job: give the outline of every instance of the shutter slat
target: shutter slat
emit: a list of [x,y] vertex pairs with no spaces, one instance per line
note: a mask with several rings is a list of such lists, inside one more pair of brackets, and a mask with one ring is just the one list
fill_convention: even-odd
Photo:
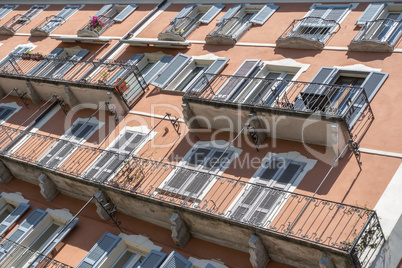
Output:
[[59,152],[66,143],[65,141],[57,141],[44,155],[44,156],[39,162],[40,165],[46,165],[47,162],[58,152]]
[[187,65],[191,58],[191,57],[181,53],[179,53],[176,57],[169,62],[165,68],[154,81],[151,82],[151,84],[160,88],[164,89],[173,78]]
[[383,3],[370,3],[363,13],[356,22],[356,25],[363,25],[368,21],[370,21],[375,20],[380,13],[385,8],[387,4]]
[[17,5],[5,5],[0,8],[0,19],[2,19],[4,17],[10,12],[17,7],[19,6]]
[[338,22],[342,19],[344,15],[349,9],[350,8],[344,7],[335,7],[326,15],[325,19],[328,20],[332,20]]
[[197,5],[188,5],[182,9],[174,18],[172,21],[176,19],[184,17],[188,15],[193,9],[197,7]]
[[[107,81],[107,85],[114,85],[119,78],[121,79],[125,79],[131,69],[129,68],[124,67],[120,67],[120,69]],[[144,56],[144,54],[135,54],[131,59],[126,62],[125,66],[133,66],[137,64]]]
[[188,186],[186,187],[185,192],[189,192],[185,194],[194,197],[198,197],[200,194],[201,190],[203,190],[211,177],[211,175],[202,173],[197,173],[192,179]]
[[[44,71],[54,66],[54,63],[49,61],[45,59],[41,61],[38,64],[27,73],[28,76],[35,76],[38,72],[38,76],[40,76],[40,73],[44,73]],[[63,52],[64,49],[62,48],[56,48],[52,50],[46,58],[48,59],[52,59]]]
[[141,261],[140,267],[143,268],[158,268],[159,266],[163,261],[166,257],[168,255],[160,251],[152,250],[150,252],[142,262]]
[[113,20],[118,22],[122,22],[125,19],[133,12],[138,8],[138,6],[134,4],[129,4],[131,5],[127,5]]
[[108,11],[115,5],[111,4],[106,4],[108,5],[104,5],[95,15],[95,16],[99,16],[103,15]]
[[215,4],[215,5],[208,9],[208,10],[199,20],[199,22],[207,24],[211,22],[221,11],[225,6],[221,4]]
[[244,4],[237,4],[239,5],[234,5],[230,7],[228,11],[218,20],[217,24],[221,24],[225,19],[228,19],[234,16],[240,9],[244,7]]
[[1,222],[0,227],[0,236],[2,236],[11,226],[12,225],[27,211],[30,206],[30,205],[25,203],[21,203]]
[[269,17],[280,7],[275,5],[269,4],[267,4],[249,21],[255,24],[261,25],[265,23],[269,18]]
[[368,76],[363,83],[361,87],[363,87],[365,91],[368,98],[368,101],[371,101],[388,76],[388,73],[376,72],[371,72]]
[[73,67],[89,53],[91,51],[84,49],[82,49],[72,57],[69,61],[64,64],[57,70],[53,73],[52,77],[55,78],[61,78]]
[[160,268],[190,268],[192,265],[192,263],[175,251],[172,251],[166,259],[161,265]]
[[148,72],[144,74],[143,77],[146,83],[148,84],[153,80],[155,76],[159,74],[159,73],[174,57],[170,55],[164,55],[160,60],[153,65],[151,69],[147,71]]

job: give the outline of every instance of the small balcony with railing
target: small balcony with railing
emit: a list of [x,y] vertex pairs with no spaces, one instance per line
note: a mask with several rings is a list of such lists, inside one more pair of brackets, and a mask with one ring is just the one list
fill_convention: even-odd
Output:
[[224,20],[221,24],[216,26],[206,37],[205,40],[207,44],[222,45],[235,45],[237,41],[242,35],[247,28],[251,26],[251,23],[248,17],[242,18],[237,17],[233,17]]
[[47,37],[54,30],[65,22],[65,18],[56,15],[52,15],[47,17],[38,24],[38,25],[31,29],[31,32],[30,30],[32,36],[42,36]]
[[381,52],[392,52],[395,46],[398,42],[401,36],[402,32],[402,22],[397,20],[389,19],[380,19],[372,21],[368,21],[359,31],[355,37],[348,46],[349,51],[358,51]]
[[[183,116],[190,126],[205,127],[216,129],[226,129],[230,128],[239,131],[246,125],[251,123],[255,127],[269,136],[281,139],[290,140],[328,146],[336,144],[340,148],[334,148],[335,152],[340,152],[350,139],[359,141],[374,118],[365,92],[362,87],[345,86],[329,84],[324,84],[276,79],[255,78],[236,76],[204,74],[196,86],[197,90],[189,90],[183,97]],[[227,120],[215,120],[217,114],[227,117]],[[336,137],[336,141],[329,137]]]
[[102,15],[100,16],[92,16],[88,23],[86,23],[84,27],[77,31],[77,36],[80,37],[92,37],[96,38],[98,37],[116,22],[112,19],[112,17]]
[[[377,215],[373,210],[331,201],[248,182],[247,178],[219,175],[178,166],[172,164],[101,149],[95,144],[81,144],[44,135],[0,125],[0,157],[14,177],[35,183],[40,174],[46,174],[62,193],[85,200],[101,189],[109,196],[120,212],[167,227],[171,214],[179,211],[182,217],[186,219],[193,234],[227,245],[236,245],[241,249],[248,249],[248,238],[257,231],[273,260],[291,265],[297,262],[303,263],[312,267],[317,266],[322,255],[326,254],[342,267],[367,267],[385,240]],[[68,155],[61,165],[46,165],[41,160],[53,145],[62,143],[65,148],[74,149],[72,154]],[[100,166],[96,173],[87,172],[99,158],[106,159],[115,159],[112,166]],[[252,209],[246,214],[239,205],[245,196],[243,205],[247,203]],[[184,185],[188,186],[187,190],[182,189]],[[257,199],[257,193],[263,198]],[[102,174],[97,177],[92,174]],[[180,177],[179,183],[176,176]]]
[[340,27],[339,23],[334,20],[329,20],[323,19],[319,17],[306,17],[306,18],[294,20],[281,36],[277,39],[276,43],[277,47],[285,48],[304,49],[322,49],[330,38]]
[[10,19],[0,27],[0,35],[13,35],[20,29],[31,21],[29,17],[26,16],[21,14],[17,14]]
[[198,17],[179,17],[181,18],[176,18],[172,20],[170,24],[160,33],[158,35],[158,40],[167,41],[185,41],[187,36],[191,33],[193,29],[197,27],[199,24]]
[[[124,61],[86,60],[82,60],[84,54],[89,52],[81,49],[78,53],[69,55],[65,54],[57,55],[53,54],[45,55],[35,53],[9,54],[0,65],[0,77],[2,77],[2,88],[7,93],[15,89],[13,88],[23,89],[27,88],[28,83],[35,91],[37,96],[43,99],[48,99],[55,94],[59,96],[65,96],[66,90],[74,95],[79,103],[96,103],[103,102],[109,98],[108,92],[117,93],[117,96],[126,106],[131,108],[144,93],[147,86],[141,74],[136,66],[128,64]],[[88,95],[87,89],[92,89],[91,94]]]

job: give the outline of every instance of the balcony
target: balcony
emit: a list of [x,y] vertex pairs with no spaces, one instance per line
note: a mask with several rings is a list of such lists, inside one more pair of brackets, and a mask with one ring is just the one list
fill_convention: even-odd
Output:
[[328,20],[317,17],[306,17],[306,18],[295,20],[292,23],[285,31],[277,40],[276,43],[277,47],[285,48],[304,49],[322,49],[331,36],[341,27],[336,21],[332,20]]
[[219,25],[214,28],[206,37],[205,40],[207,44],[222,45],[235,45],[237,41],[252,24],[248,18],[244,18],[232,17],[233,18],[226,19]]
[[[2,77],[1,86],[6,93],[10,92],[15,88],[23,89],[27,88],[27,83],[30,83],[31,89],[35,91],[37,96],[42,99],[48,99],[55,94],[63,97],[66,93],[66,87],[68,87],[77,100],[82,103],[96,103],[103,102],[108,98],[107,93],[117,91],[120,97],[127,107],[132,107],[143,94],[147,86],[142,77],[137,67],[134,65],[127,64],[123,61],[115,61],[111,62],[102,60],[90,60],[86,61],[78,60],[76,56],[66,56],[49,54],[48,56],[41,56],[42,60],[38,61],[38,58],[30,56],[30,54],[25,53],[23,54],[9,54],[4,61],[0,63],[0,77]],[[86,89],[93,89],[89,96]]]
[[41,36],[45,37],[49,36],[50,33],[65,22],[65,18],[55,15],[50,15],[52,16],[47,17],[43,20],[35,27],[31,30],[31,35],[34,36]]
[[99,23],[101,24],[97,25],[96,23],[93,23],[93,17],[84,27],[77,31],[77,36],[80,37],[92,37],[96,38],[98,37],[116,22],[111,17],[103,16],[103,15],[98,17],[100,22]]
[[0,27],[0,35],[13,35],[22,27],[30,22],[30,19],[26,16],[19,14],[18,14],[14,16]]
[[186,17],[180,17],[182,18],[177,18],[172,21],[171,24],[166,27],[162,32],[158,34],[158,40],[171,41],[185,41],[185,40],[189,33],[191,33],[193,29],[199,25],[198,18]]
[[[183,98],[183,113],[186,121],[190,124],[201,127],[210,127],[214,129],[232,129],[239,131],[246,125],[250,123],[268,136],[276,138],[303,142],[327,146],[339,146],[333,147],[335,152],[339,153],[351,138],[358,142],[374,118],[363,88],[359,87],[320,84],[296,81],[277,80],[236,76],[204,74],[196,86],[197,90],[187,92]],[[226,119],[216,120],[216,115],[226,116]]]
[[[121,212],[169,228],[169,219],[173,212],[180,212],[190,226],[193,235],[223,245],[248,251],[248,237],[257,232],[268,249],[271,259],[288,264],[303,263],[308,267],[317,266],[322,254],[328,254],[340,267],[365,267],[373,260],[376,250],[381,247],[385,240],[376,213],[371,210],[250,183],[241,178],[214,175],[207,172],[201,172],[165,163],[128,155],[119,155],[113,152],[100,149],[93,145],[83,145],[0,125],[0,157],[14,177],[38,184],[37,177],[43,173],[54,183],[59,191],[73,197],[85,200],[89,198],[101,188],[111,199]],[[258,213],[252,213],[246,217],[236,209],[241,197],[256,192],[264,195],[264,201],[271,206],[263,217]],[[60,166],[48,166],[41,164],[40,157],[56,142],[65,142],[67,146],[75,149]],[[112,170],[107,171],[108,175],[103,177],[91,177],[86,170],[100,155],[119,159],[119,164]],[[178,193],[181,186],[170,183],[173,174],[181,174],[184,181],[195,175],[196,186],[184,196]],[[203,198],[198,194],[204,191]]]
[[390,19],[380,19],[373,21],[369,21],[363,26],[355,37],[348,46],[350,51],[358,51],[381,52],[392,52],[396,44],[399,40],[402,33],[402,22]]
[[[74,268],[70,266],[55,260],[51,258],[29,248],[15,242],[4,237],[0,237],[0,244],[2,249],[8,251],[8,259],[19,260],[18,256],[23,254],[24,258],[32,260],[32,262],[38,261],[37,268],[45,268],[43,267],[52,268]],[[26,265],[30,265],[33,263],[26,263]],[[42,260],[40,262],[37,260]]]

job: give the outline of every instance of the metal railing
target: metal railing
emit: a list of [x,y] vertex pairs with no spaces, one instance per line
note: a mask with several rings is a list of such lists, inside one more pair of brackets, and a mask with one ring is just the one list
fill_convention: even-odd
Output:
[[237,36],[241,28],[247,27],[247,25],[251,25],[251,23],[248,18],[231,17],[233,18],[224,19],[222,23],[214,27],[214,29],[206,36],[208,37],[215,36],[227,37],[231,38],[236,39]]
[[31,21],[29,17],[26,16],[21,14],[18,14],[14,16],[0,27],[6,29],[12,33],[14,33],[16,32],[25,25]]
[[99,16],[98,16],[100,21],[103,23],[103,26],[94,27],[91,23],[92,19],[87,23],[86,23],[84,27],[77,31],[77,35],[80,36],[88,36],[86,35],[85,35],[85,31],[92,32],[96,35],[99,36],[115,23],[115,21],[110,17],[102,15],[101,15]]
[[246,107],[264,107],[270,109],[276,109],[308,114],[318,114],[330,117],[337,117],[345,119],[349,129],[359,129],[359,136],[364,133],[362,126],[368,126],[374,118],[370,109],[368,99],[363,88],[350,86],[324,84],[276,79],[272,79],[211,74],[204,74],[198,82],[193,90],[188,91],[183,98],[185,100],[201,100],[211,102],[219,102],[230,103]]
[[197,25],[198,19],[191,17],[179,17],[181,18],[176,18],[170,22],[172,23],[163,29],[161,33],[164,34],[170,34],[179,36],[183,38],[184,38],[191,32],[191,28],[195,27]]
[[385,44],[393,47],[399,39],[402,33],[402,22],[390,19],[379,19],[372,21],[368,21],[359,31],[355,37],[352,41],[357,43],[360,42],[368,41],[381,44]]
[[[62,17],[55,15],[51,15],[42,20],[39,24],[32,29],[31,28],[31,33],[37,31],[42,32],[48,34],[65,22],[65,19]],[[50,24],[50,22],[53,22],[53,24]]]
[[8,239],[4,237],[0,237],[0,248],[6,252],[7,252],[7,257],[3,262],[3,266],[5,262],[12,263],[21,261],[20,265],[29,265],[26,267],[31,267],[30,263],[31,264],[37,259],[43,259],[35,268],[72,268],[72,266],[67,265],[61,262],[57,261],[50,257],[46,256],[39,252]]
[[[195,170],[166,163],[128,155],[121,155],[92,146],[75,143],[0,125],[0,153],[4,156],[44,168],[102,185],[107,185],[127,192],[192,210],[263,229],[285,236],[350,253],[354,261],[361,264],[368,263],[372,260],[373,252],[380,248],[384,241],[384,237],[375,212],[371,210],[291,192],[247,182],[240,177],[230,177]],[[47,165],[41,164],[41,159],[52,146],[60,141],[72,146],[72,152],[66,156],[63,163],[56,165]],[[102,178],[92,177],[88,175],[92,165],[101,155],[110,158],[119,158],[120,164],[109,171],[108,176]],[[249,205],[250,209],[241,210]]]
[[121,95],[127,106],[131,108],[142,95],[147,88],[147,84],[144,80],[140,72],[136,66],[128,64],[124,61],[114,61],[96,60],[78,61],[71,57],[67,56],[56,56],[52,55],[44,56],[43,60],[39,61],[29,59],[25,59],[25,53],[21,54],[11,54],[7,56],[7,60],[0,63],[0,75],[24,77],[28,79],[38,79],[52,81],[60,81],[85,85],[91,85],[108,90],[116,89]]
[[302,38],[314,41],[317,41],[323,44],[335,33],[335,30],[338,30],[340,27],[339,23],[333,20],[329,20],[323,19],[319,17],[306,17],[306,18],[294,20],[291,24],[279,38],[279,40],[285,40],[289,38],[295,37]]

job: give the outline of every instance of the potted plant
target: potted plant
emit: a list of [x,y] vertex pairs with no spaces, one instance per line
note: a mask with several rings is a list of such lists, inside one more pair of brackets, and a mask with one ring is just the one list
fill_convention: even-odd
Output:
[[29,50],[25,52],[24,52],[21,57],[22,59],[27,60],[31,59],[32,53],[33,52]]
[[99,32],[105,25],[102,21],[100,17],[96,16],[92,16],[91,20],[90,18],[89,26],[90,30],[95,30]]

